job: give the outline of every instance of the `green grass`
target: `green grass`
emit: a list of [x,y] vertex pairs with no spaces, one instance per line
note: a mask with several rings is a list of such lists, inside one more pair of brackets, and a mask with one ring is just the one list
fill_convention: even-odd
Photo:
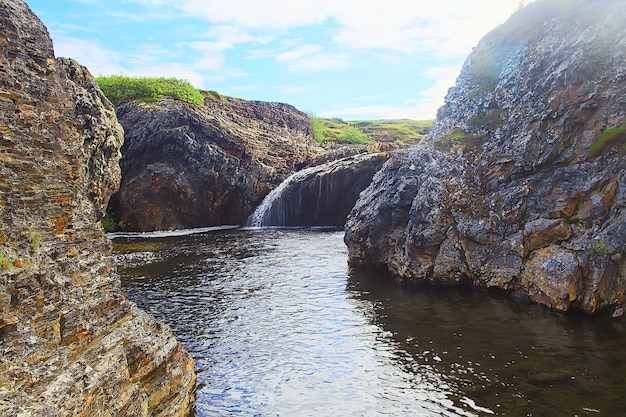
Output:
[[354,127],[348,126],[341,131],[337,136],[337,143],[342,144],[366,144],[372,140],[360,130]]
[[605,129],[595,140],[591,145],[589,149],[589,156],[594,157],[598,156],[603,150],[613,145],[622,145],[622,148],[625,148],[626,142],[626,125],[622,125],[617,127]]
[[469,133],[459,128],[455,128],[448,136],[448,139],[464,146],[473,147],[477,147],[481,145],[487,138],[484,134]]
[[174,78],[154,77],[130,77],[119,75],[114,75],[106,77],[102,76],[95,78],[100,88],[110,101],[115,104],[126,101],[135,100],[140,100],[146,102],[158,102],[165,96],[169,96],[175,99],[200,106],[204,106],[204,97],[203,93],[192,86],[188,81]]
[[15,261],[7,258],[5,258],[5,253],[3,249],[0,249],[0,266],[11,267],[14,265]]
[[361,121],[345,121],[339,118],[321,118],[313,115],[309,115],[315,139],[322,144],[360,144],[372,142],[387,142],[405,145],[410,145],[418,142],[426,136],[433,122],[432,120],[419,121],[406,119]]

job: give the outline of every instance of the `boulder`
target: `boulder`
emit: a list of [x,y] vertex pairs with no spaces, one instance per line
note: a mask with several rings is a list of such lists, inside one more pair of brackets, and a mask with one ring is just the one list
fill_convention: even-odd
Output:
[[621,17],[626,15],[626,3],[607,0],[546,0],[530,4],[483,38],[466,61],[454,87],[448,93],[427,140],[406,151],[397,152],[362,194],[347,222],[345,238],[352,266],[382,266],[397,276],[411,281],[502,288],[558,310],[578,309],[592,314],[604,308],[619,309],[626,299],[625,251],[626,243],[626,33]]
[[229,224],[242,224],[267,193],[295,171],[309,164],[312,158],[322,152],[314,140],[307,115],[286,104],[248,101],[206,93],[205,108],[167,98],[157,103],[128,102],[117,105],[116,113],[125,131],[125,143],[122,149],[122,180],[119,191],[111,200],[110,210],[117,222],[120,230],[133,231],[165,230]]
[[193,407],[195,380],[194,362],[169,329],[128,301],[121,287],[110,245],[99,223],[111,194],[118,186],[120,179],[119,161],[123,135],[112,106],[101,92],[88,70],[72,60],[55,58],[51,40],[43,24],[21,0],[1,1],[0,6],[0,165],[0,345],[2,349],[0,364],[0,415],[67,416],[121,415],[146,416],[186,416]]

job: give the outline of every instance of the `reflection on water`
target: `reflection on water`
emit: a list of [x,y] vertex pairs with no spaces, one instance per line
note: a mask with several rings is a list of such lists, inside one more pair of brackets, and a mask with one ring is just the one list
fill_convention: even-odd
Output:
[[540,307],[517,303],[499,295],[460,290],[400,285],[377,271],[349,271],[342,232],[274,229],[266,230],[211,230],[185,236],[117,237],[114,242],[123,282],[130,298],[170,326],[196,360],[199,386],[197,416],[257,415],[262,416],[484,416],[490,415],[513,416],[618,416],[624,414],[626,355],[623,351],[625,333],[622,320],[610,321],[551,313]]

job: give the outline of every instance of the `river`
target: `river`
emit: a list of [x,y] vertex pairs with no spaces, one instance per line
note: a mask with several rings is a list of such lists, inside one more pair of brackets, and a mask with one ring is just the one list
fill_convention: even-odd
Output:
[[380,272],[350,270],[342,232],[322,229],[251,229],[217,228],[174,233],[112,235],[122,283],[130,299],[168,325],[195,359],[198,376],[197,416],[605,416],[626,416],[626,333],[623,319],[554,313],[540,306],[514,301],[504,294],[401,284]]

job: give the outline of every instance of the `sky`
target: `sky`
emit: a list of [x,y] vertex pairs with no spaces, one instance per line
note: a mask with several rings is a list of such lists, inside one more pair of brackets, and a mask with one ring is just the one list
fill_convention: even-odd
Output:
[[453,86],[465,59],[482,36],[504,22],[521,5],[519,0],[168,0],[25,0],[47,27],[53,40],[56,56],[71,57],[87,67],[94,76],[120,74],[128,76],[173,77],[189,80],[195,87],[245,99],[289,103],[302,111],[322,117],[337,117],[348,120],[397,119],[433,119],[449,88]]

